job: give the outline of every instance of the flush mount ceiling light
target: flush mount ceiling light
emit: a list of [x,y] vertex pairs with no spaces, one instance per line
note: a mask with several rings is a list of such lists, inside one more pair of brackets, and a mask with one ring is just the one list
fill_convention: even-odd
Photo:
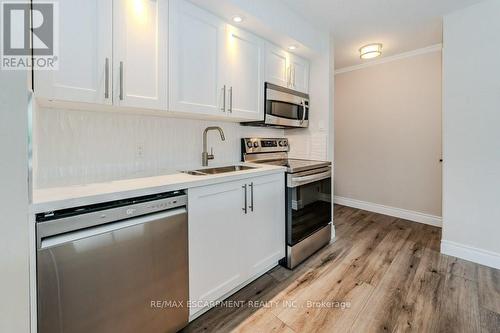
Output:
[[361,59],[370,59],[375,58],[381,55],[382,53],[382,44],[380,43],[372,43],[374,44],[369,44],[364,46],[359,49]]
[[291,45],[287,48],[290,50],[296,50],[298,47],[295,45]]
[[233,22],[238,23],[244,22],[243,21],[243,17],[239,16],[235,16],[232,18]]

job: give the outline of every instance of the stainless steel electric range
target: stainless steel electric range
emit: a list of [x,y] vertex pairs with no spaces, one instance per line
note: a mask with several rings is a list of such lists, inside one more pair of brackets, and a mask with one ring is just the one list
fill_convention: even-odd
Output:
[[287,169],[285,182],[286,186],[286,255],[281,264],[291,269],[295,267],[315,252],[330,242],[332,227],[331,180],[331,162],[288,158],[289,146],[288,138],[245,138],[241,140],[242,150],[242,161],[252,163],[259,163],[285,166]]

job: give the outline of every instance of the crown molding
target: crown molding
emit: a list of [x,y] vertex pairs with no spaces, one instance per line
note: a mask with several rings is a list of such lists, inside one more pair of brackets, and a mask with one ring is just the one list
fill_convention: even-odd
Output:
[[334,71],[335,75],[353,71],[373,66],[381,64],[399,60],[424,54],[441,51],[443,48],[442,44],[438,44],[418,49],[379,59],[364,63],[363,64],[346,67]]

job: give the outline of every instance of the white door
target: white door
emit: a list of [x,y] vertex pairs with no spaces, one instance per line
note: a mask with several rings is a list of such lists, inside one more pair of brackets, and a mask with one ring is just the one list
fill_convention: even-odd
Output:
[[245,241],[243,247],[247,255],[247,269],[250,276],[263,273],[267,269],[276,264],[279,260],[285,256],[285,192],[284,178],[283,174],[277,174],[268,176],[253,178],[249,183],[249,210],[246,218],[243,235],[245,235]]
[[223,56],[225,44],[225,23],[210,13],[183,0],[170,0],[170,18],[169,81],[169,111],[186,112],[197,114],[225,115],[226,111],[224,107],[224,97]]
[[264,101],[263,103],[264,83],[264,42],[256,36],[247,32],[228,25],[227,30],[226,48],[225,53],[228,65],[226,69],[230,76],[229,86],[227,94],[228,108],[229,115],[240,119],[251,120],[258,120],[263,119]]
[[[190,300],[196,302],[213,301],[218,299],[243,282],[241,255],[242,224],[245,192],[241,181],[237,181],[203,187],[189,189],[188,193],[189,225],[189,264]],[[191,315],[201,310],[203,306],[190,308]]]
[[291,88],[298,91],[305,93],[309,93],[309,64],[308,60],[302,58],[291,54],[290,60],[291,74]]
[[59,31],[60,37],[58,62],[59,70],[37,71],[34,74],[34,91],[36,96],[52,100],[58,100],[104,104],[112,103],[112,14],[112,0],[73,0],[71,1],[59,1]]
[[168,0],[114,0],[114,7],[114,88],[116,105],[141,108],[167,109],[167,49],[168,27]]
[[285,51],[269,43],[266,43],[265,66],[265,81],[284,87],[288,87],[289,83],[289,69],[288,64],[289,60],[289,54]]

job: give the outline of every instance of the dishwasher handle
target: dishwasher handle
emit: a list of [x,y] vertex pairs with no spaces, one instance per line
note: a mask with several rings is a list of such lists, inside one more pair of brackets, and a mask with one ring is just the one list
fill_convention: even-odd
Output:
[[39,235],[37,235],[37,246],[39,250],[43,250],[82,239],[111,232],[122,229],[142,224],[145,224],[172,217],[184,214],[187,215],[187,209],[184,207],[161,212],[137,217],[95,226],[90,228],[82,229],[43,238]]

